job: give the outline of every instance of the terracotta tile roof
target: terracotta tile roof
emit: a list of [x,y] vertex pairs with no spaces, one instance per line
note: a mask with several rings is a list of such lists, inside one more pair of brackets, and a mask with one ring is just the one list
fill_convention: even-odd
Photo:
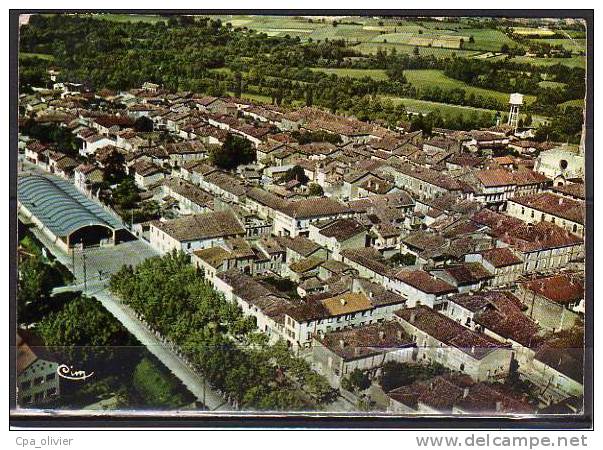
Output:
[[351,212],[350,208],[343,204],[337,201],[327,197],[319,197],[295,201],[286,206],[283,211],[290,217],[298,219],[326,216],[330,216],[348,213]]
[[475,284],[481,281],[493,278],[492,274],[483,268],[483,267],[480,263],[474,262],[476,263],[465,263],[453,266],[449,266],[443,269],[446,272],[456,281],[458,286],[463,286]]
[[318,268],[322,263],[323,259],[313,256],[307,258],[303,258],[294,262],[289,265],[289,269],[294,272],[301,274]]
[[245,234],[245,229],[233,213],[226,211],[219,211],[193,215],[166,221],[153,221],[152,225],[158,228],[180,242],[202,240],[214,238],[243,235]]
[[366,227],[356,220],[357,219],[338,219],[330,223],[325,227],[320,229],[320,234],[328,238],[334,238],[340,242],[345,241],[366,231]]
[[365,295],[361,293],[348,292],[340,295],[322,300],[321,302],[330,315],[334,316],[354,313],[357,312],[369,310],[373,308],[373,306],[369,298]]
[[521,205],[552,215],[566,219],[580,224],[584,224],[585,210],[585,203],[547,192],[527,195],[515,197],[510,200]]
[[316,339],[333,352],[342,358],[347,361],[364,358],[397,349],[415,346],[412,340],[406,333],[398,322],[385,322],[375,324],[367,325],[355,328],[327,333],[321,338],[316,336]]
[[560,186],[556,186],[552,187],[552,190],[558,193],[572,197],[584,200],[585,198],[585,188],[584,184],[576,183],[570,183]]
[[131,166],[131,169],[138,174],[144,177],[150,176],[162,172],[161,167],[149,161],[140,159]]
[[396,279],[423,292],[430,294],[441,295],[456,292],[456,288],[452,285],[431,275],[427,272],[422,270],[410,270],[402,269],[393,276]]
[[455,321],[434,310],[424,305],[412,308],[408,308],[396,311],[394,314],[413,326],[446,345],[457,348],[474,359],[481,359],[497,348],[504,348],[508,346],[484,334],[479,334],[463,326]]
[[526,289],[531,291],[552,301],[563,305],[567,305],[575,303],[584,298],[584,277],[580,274],[560,274],[547,277],[534,279],[523,283],[522,286]]
[[500,248],[494,248],[487,250],[482,251],[481,254],[483,259],[491,264],[496,268],[506,267],[512,265],[521,264],[523,263],[522,259],[517,256],[511,249],[504,247]]
[[480,182],[486,187],[490,187],[509,186],[516,184],[515,180],[511,172],[501,168],[495,169],[486,169],[475,172],[475,175]]
[[509,292],[505,291],[492,291],[481,293],[476,293],[470,298],[466,295],[453,298],[449,300],[470,309],[473,305],[475,315],[472,320],[506,339],[510,339],[528,348],[535,348],[543,341],[543,330],[530,318],[523,313],[524,306],[519,299]]
[[379,251],[372,247],[356,249],[345,249],[340,252],[342,256],[380,275],[387,275],[390,271],[390,267],[385,262],[383,257]]
[[169,178],[163,181],[163,186],[200,206],[212,207],[214,199],[212,195],[194,184],[176,177],[174,178]]
[[210,247],[210,248],[195,250],[194,255],[208,264],[215,268],[220,268],[224,261],[226,261],[232,257],[232,253],[221,247]]
[[218,274],[218,277],[228,285],[232,287],[233,294],[250,304],[255,306],[269,317],[278,322],[284,324],[284,317],[286,313],[299,307],[301,303],[291,299],[261,283],[252,277],[243,273],[237,269],[232,269]]
[[301,236],[297,236],[293,238],[286,236],[278,236],[274,238],[278,243],[278,244],[287,249],[289,249],[299,254],[304,257],[307,257],[311,255],[322,248],[322,247],[313,241],[305,237]]

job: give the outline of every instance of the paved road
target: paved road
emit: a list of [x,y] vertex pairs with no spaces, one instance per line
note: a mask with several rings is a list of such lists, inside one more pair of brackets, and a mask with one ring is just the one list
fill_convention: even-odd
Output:
[[[142,241],[136,240],[111,247],[87,249],[83,252],[76,252],[75,258],[64,253],[36,229],[32,227],[32,231],[56,258],[76,276],[76,281],[73,285],[60,287],[53,290],[53,294],[68,291],[81,291],[98,299],[108,311],[112,314],[154,355],[191,391],[196,398],[211,410],[225,411],[235,409],[225,401],[218,392],[211,389],[205,382],[203,378],[196,373],[176,354],[140,321],[129,307],[123,304],[116,298],[108,292],[107,286],[110,273],[115,272],[124,264],[137,265],[145,259],[158,254],[149,245]],[[86,288],[84,291],[83,262],[83,254],[86,255]],[[99,279],[98,268],[102,268],[103,274]],[[75,269],[72,262],[75,261]]]

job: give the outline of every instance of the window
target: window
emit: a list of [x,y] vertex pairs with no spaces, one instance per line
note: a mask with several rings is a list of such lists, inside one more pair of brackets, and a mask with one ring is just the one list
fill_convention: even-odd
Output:
[[46,377],[46,382],[51,381],[55,379],[55,373],[53,372],[54,373],[47,374]]
[[43,383],[43,377],[38,377],[34,379],[33,383],[34,385],[38,385]]

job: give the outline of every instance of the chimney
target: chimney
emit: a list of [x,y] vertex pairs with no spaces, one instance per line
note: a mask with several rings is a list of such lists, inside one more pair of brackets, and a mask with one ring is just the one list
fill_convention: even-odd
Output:
[[463,398],[466,398],[468,396],[469,392],[469,388],[467,387],[465,387],[463,391]]
[[396,333],[397,339],[400,340],[402,339],[402,330],[398,329]]
[[384,340],[385,336],[385,332],[383,331],[379,331],[379,338],[380,340]]
[[559,201],[559,205],[562,205],[563,203],[563,199],[564,198],[560,197],[558,203]]
[[369,291],[369,298],[371,298],[372,299],[374,295],[375,294],[371,291]]
[[497,412],[501,412],[502,410],[502,401],[498,400],[497,400],[495,404],[495,411]]
[[339,343],[340,348],[344,348],[345,346],[345,342],[342,338],[341,340],[340,338]]
[[341,298],[340,301],[341,305],[344,306],[346,305],[346,300],[343,298]]
[[412,311],[410,315],[409,323],[410,321],[410,323],[414,323],[416,318],[416,311]]
[[475,346],[472,346],[471,349],[471,353],[474,354],[475,354]]

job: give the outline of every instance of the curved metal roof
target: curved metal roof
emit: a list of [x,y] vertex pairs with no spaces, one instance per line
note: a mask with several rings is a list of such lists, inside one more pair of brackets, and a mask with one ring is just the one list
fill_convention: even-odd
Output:
[[104,209],[101,205],[89,199],[72,184],[56,176],[32,174],[19,176],[17,190],[18,202],[41,221],[51,232],[58,236],[65,237],[85,226],[98,225],[108,227],[114,230],[124,228],[122,222]]

